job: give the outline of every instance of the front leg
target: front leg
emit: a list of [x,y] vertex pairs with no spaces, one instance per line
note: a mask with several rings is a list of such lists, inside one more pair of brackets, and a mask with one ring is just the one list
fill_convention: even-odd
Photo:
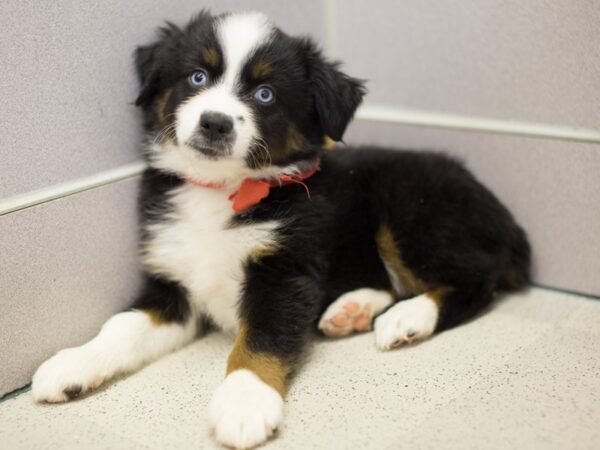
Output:
[[288,376],[292,371],[318,315],[319,293],[313,278],[306,276],[286,276],[277,270],[273,273],[249,270],[250,274],[242,300],[240,314],[240,330],[228,360],[226,378],[216,391],[209,407],[209,419],[216,438],[221,444],[239,449],[251,448],[267,440],[279,426],[283,418],[283,406]]
[[267,440],[279,426],[283,417],[283,399],[286,388],[286,379],[291,369],[290,362],[265,352],[254,350],[249,342],[247,328],[242,326],[227,364],[227,375],[224,381],[216,390],[211,401],[209,412],[210,422],[217,440],[222,444],[239,449],[250,448]]
[[143,291],[134,304],[133,309],[115,315],[106,322],[97,336],[85,344],[78,347],[64,349],[42,364],[32,378],[32,390],[35,401],[52,403],[68,401],[95,388],[119,374],[133,372],[145,364],[179,348],[191,341],[195,335],[196,329],[195,321],[191,315],[184,290],[176,283],[148,275],[145,281]]

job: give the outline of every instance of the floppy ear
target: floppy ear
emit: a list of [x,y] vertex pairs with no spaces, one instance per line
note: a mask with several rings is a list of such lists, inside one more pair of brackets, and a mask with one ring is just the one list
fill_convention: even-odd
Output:
[[180,29],[168,21],[166,26],[159,29],[160,36],[158,41],[150,45],[137,47],[135,51],[135,63],[139,80],[141,87],[137,98],[135,104],[144,108],[148,107],[152,102],[159,90],[160,84],[160,61],[161,55],[170,40],[175,34],[180,33]]
[[157,44],[146,46],[141,46],[136,49],[135,54],[135,62],[139,80],[141,86],[140,91],[134,105],[145,108],[150,105],[154,97],[158,90],[158,69],[155,65],[155,54],[157,53],[159,45]]
[[339,64],[326,61],[321,52],[311,42],[306,41],[308,53],[308,64],[309,76],[312,86],[316,109],[323,133],[335,141],[340,141],[348,125],[361,101],[363,96],[366,92],[363,81],[350,77],[338,70]]

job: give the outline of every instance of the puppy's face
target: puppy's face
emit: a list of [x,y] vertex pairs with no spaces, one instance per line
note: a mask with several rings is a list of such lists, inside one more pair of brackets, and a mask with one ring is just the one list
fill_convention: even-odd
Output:
[[150,157],[151,164],[179,175],[221,181],[238,177],[275,174],[291,167],[302,170],[302,165],[314,161],[320,151],[325,135],[339,141],[364,93],[361,83],[344,75],[323,59],[320,53],[310,41],[290,37],[276,28],[262,15],[257,13],[214,16],[202,12],[183,29],[170,25],[162,29],[159,42],[137,49],[136,61],[142,87],[136,103],[144,108],[147,128],[151,136]]

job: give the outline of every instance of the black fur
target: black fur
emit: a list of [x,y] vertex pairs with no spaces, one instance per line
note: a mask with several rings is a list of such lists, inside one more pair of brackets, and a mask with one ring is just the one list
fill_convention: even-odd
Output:
[[309,70],[309,78],[311,83],[316,109],[323,134],[327,135],[335,141],[341,141],[347,126],[353,116],[356,109],[360,104],[366,91],[363,86],[363,82],[348,76],[338,70],[339,64],[326,61],[310,40],[303,40],[303,44]]
[[176,282],[159,277],[147,274],[144,280],[143,288],[135,302],[133,304],[131,308],[149,311],[155,314],[161,321],[183,323],[190,317],[190,306],[187,300],[187,294],[184,288]]
[[[285,219],[286,225],[280,231],[285,246],[282,252],[256,263],[248,263],[246,290],[243,300],[244,316],[256,323],[259,346],[277,354],[294,354],[301,347],[306,334],[327,306],[341,294],[365,286],[380,289],[392,289],[375,242],[375,235],[380,223],[389,224],[405,264],[419,279],[432,286],[449,286],[454,289],[444,300],[437,327],[438,331],[454,326],[471,317],[490,303],[496,290],[521,288],[528,281],[529,247],[523,231],[496,198],[456,161],[446,156],[433,153],[363,147],[338,149],[324,154],[321,171],[306,181],[312,198],[309,202],[302,186],[289,186],[276,190],[258,206],[244,214],[240,221],[266,220],[274,216]],[[505,278],[510,267],[519,277],[510,284]]]

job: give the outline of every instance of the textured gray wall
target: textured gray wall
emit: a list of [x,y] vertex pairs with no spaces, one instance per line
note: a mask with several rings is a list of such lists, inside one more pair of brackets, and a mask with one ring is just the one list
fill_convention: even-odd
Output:
[[0,374],[1,393],[26,384],[35,369],[44,358],[65,347],[78,345],[98,333],[100,324],[130,301],[138,285],[138,263],[136,255],[136,211],[135,198],[137,179],[90,191],[0,217],[0,234],[2,241],[2,270],[0,276],[2,311],[0,318],[0,358],[2,368]]
[[600,84],[600,58],[597,53],[600,42],[600,4],[594,0],[428,0],[384,1],[370,2],[337,0],[337,55],[346,61],[349,70],[370,80],[370,101],[426,110],[442,111],[496,118],[598,128],[600,117],[597,95]]
[[[250,9],[263,10],[290,33],[309,33],[325,44],[329,53],[344,60],[348,73],[370,79],[368,102],[419,110],[500,119],[599,129],[600,111],[597,105],[597,90],[600,85],[599,29],[600,11],[594,1],[542,0],[389,1],[307,0],[216,1],[112,0],[94,3],[61,0],[43,5],[39,2],[8,0],[0,1],[0,95],[5,105],[0,111],[0,200],[102,172],[139,159],[140,119],[131,102],[135,98],[136,84],[130,57],[135,45],[152,39],[155,27],[165,19],[180,23],[204,5],[215,11]],[[111,184],[0,217],[0,394],[28,383],[34,368],[54,351],[90,338],[106,318],[127,304],[137,286],[135,207],[136,178]],[[538,283],[600,295],[600,145],[537,138],[533,139],[358,121],[352,127],[346,141],[442,149],[458,154],[512,209],[531,235],[535,251],[535,278]]]

